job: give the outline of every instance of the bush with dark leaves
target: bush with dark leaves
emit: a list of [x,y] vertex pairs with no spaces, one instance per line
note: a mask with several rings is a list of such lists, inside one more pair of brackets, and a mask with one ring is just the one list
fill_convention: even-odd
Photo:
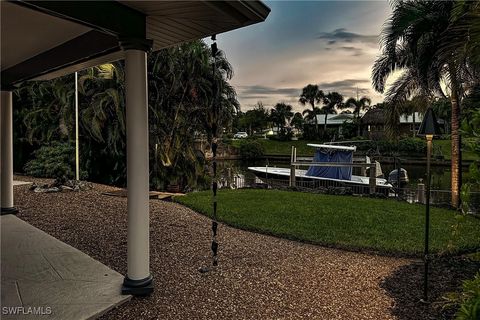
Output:
[[54,178],[59,181],[66,181],[74,177],[75,149],[69,143],[53,142],[40,148],[34,152],[34,158],[26,163],[24,169],[26,174],[35,177]]

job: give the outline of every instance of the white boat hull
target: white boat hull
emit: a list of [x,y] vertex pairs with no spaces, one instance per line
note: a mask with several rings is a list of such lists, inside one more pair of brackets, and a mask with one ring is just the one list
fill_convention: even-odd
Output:
[[[311,176],[306,175],[307,170],[297,169],[295,171],[295,176],[297,181],[307,181],[318,182],[319,185],[334,186],[355,186],[369,188],[370,178],[368,177],[352,175],[351,180],[345,180]],[[290,177],[290,168],[268,167],[249,167],[247,168],[258,176],[258,177],[266,179],[275,179],[288,181]],[[376,178],[376,187],[383,193],[388,194],[388,191],[393,187],[386,179],[380,178]]]

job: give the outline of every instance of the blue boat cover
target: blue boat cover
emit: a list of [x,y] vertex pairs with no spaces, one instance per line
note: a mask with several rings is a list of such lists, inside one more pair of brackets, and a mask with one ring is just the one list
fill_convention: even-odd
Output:
[[[317,148],[312,162],[326,162],[349,163],[353,163],[353,151],[347,150],[343,150],[327,149]],[[346,180],[351,180],[352,172],[352,167],[328,167],[310,166],[306,174],[308,176],[322,177],[326,178]]]

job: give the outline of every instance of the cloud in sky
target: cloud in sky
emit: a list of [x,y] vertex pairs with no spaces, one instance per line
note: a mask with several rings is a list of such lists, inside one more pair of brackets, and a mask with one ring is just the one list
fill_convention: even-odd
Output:
[[[254,105],[256,102],[261,101],[268,107],[272,106],[278,102],[283,102],[294,105],[297,101],[302,89],[300,88],[284,88],[272,87],[260,85],[250,85],[248,86],[238,86],[237,91],[240,97],[245,101],[250,101],[250,107]],[[243,106],[242,110],[247,110],[250,108],[244,108]]]
[[277,94],[294,95],[296,96],[299,95],[299,89],[301,93],[301,89],[297,88],[276,88],[257,85],[258,86],[245,86],[241,87],[243,94],[250,95],[250,94],[255,95],[273,95]]
[[[297,105],[298,99],[302,91],[302,87],[288,88],[282,88],[257,85],[250,86],[238,86],[237,89],[239,94],[245,99],[260,101],[275,101],[277,102],[267,103],[267,105],[271,106],[278,102],[284,102]],[[326,93],[333,91],[344,93],[349,93],[348,97],[352,96],[356,96],[357,90],[359,95],[368,95],[370,90],[358,86],[360,85],[369,84],[371,80],[365,79],[346,79],[332,82],[324,82],[318,83],[319,87]],[[283,97],[283,99],[278,99],[278,97]],[[298,105],[296,109],[299,110]]]
[[265,2],[273,9],[265,22],[227,33],[218,37],[218,44],[234,67],[235,75],[231,82],[237,91],[242,110],[247,110],[260,100],[267,106],[272,106],[278,102],[290,103],[297,112],[305,108],[297,103],[302,88],[308,84],[318,84],[323,91],[338,91],[346,97],[356,97],[358,87],[358,95],[367,95],[375,102],[383,101],[383,97],[372,89],[370,78],[372,64],[379,53],[378,37],[383,23],[391,10],[387,2],[373,1],[271,1]]
[[317,39],[328,40],[328,44],[334,44],[338,42],[344,42],[348,43],[355,42],[359,42],[371,44],[378,44],[378,35],[367,35],[350,32],[344,28],[339,28],[331,32],[322,32],[317,35]]
[[351,46],[339,46],[341,47],[336,47],[334,48],[330,47],[326,47],[325,50],[331,50],[333,49],[338,50],[342,50],[347,52],[351,52],[352,56],[359,56],[363,54],[364,54],[364,50],[362,48]]
[[351,93],[347,96],[356,96],[352,92],[356,93],[358,88],[359,95],[364,94],[369,94],[369,90],[361,87],[362,86],[371,84],[369,79],[345,79],[331,82],[322,82],[318,84],[320,89],[321,88],[326,92],[332,91],[336,91],[341,93],[346,92]]

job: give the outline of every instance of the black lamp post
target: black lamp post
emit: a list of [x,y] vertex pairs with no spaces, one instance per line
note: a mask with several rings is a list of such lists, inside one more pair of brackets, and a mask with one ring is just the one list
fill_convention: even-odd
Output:
[[426,112],[418,132],[417,136],[425,137],[427,141],[427,172],[426,195],[426,207],[425,236],[424,259],[424,282],[423,295],[422,302],[428,302],[428,280],[429,248],[429,224],[430,202],[430,185],[431,181],[430,162],[432,150],[432,141],[434,136],[440,135],[439,127],[434,113],[432,108],[429,108]]

